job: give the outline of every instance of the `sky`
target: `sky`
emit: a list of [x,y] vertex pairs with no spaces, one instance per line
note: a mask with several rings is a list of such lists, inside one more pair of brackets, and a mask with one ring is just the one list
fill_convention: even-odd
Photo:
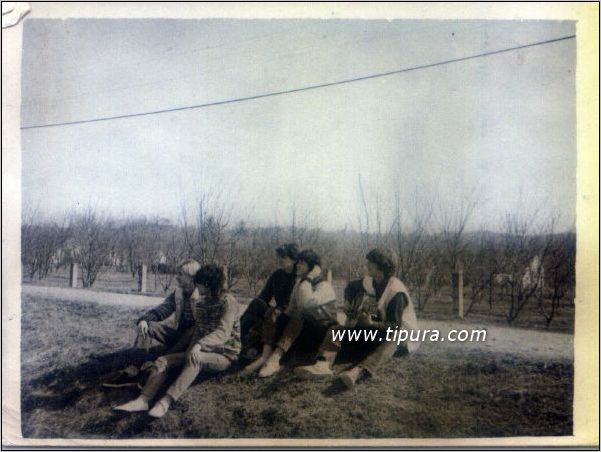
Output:
[[294,206],[298,216],[323,229],[357,228],[361,209],[359,180],[371,211],[379,207],[385,224],[392,220],[394,194],[399,192],[404,208],[409,206],[412,195],[436,197],[441,206],[455,206],[461,199],[475,199],[478,204],[470,221],[470,229],[496,229],[503,214],[540,207],[546,214],[561,215],[559,228],[569,228],[574,221],[576,188],[575,38],[481,58],[301,92],[197,109],[98,122],[40,128],[27,127],[182,107],[282,91],[425,65],[576,34],[573,21],[299,20],[223,20],[29,19],[24,22],[21,108],[23,205],[52,215],[94,206],[114,216],[161,216],[177,222],[184,205],[190,207],[205,193],[217,194],[238,218],[259,225],[288,223]]

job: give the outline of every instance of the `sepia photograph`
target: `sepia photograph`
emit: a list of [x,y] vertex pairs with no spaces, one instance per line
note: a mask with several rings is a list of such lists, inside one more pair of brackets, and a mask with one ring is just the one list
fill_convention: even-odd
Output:
[[[598,446],[598,259],[598,167],[581,163],[598,161],[598,146],[580,137],[585,123],[598,138],[598,126],[580,114],[582,77],[587,70],[579,49],[591,35],[574,14],[544,14],[545,4],[503,15],[503,5],[488,5],[501,14],[461,14],[462,5],[360,5],[363,16],[347,4],[280,4],[283,13],[260,12],[261,5],[176,4],[109,5],[78,3],[61,11],[62,3],[4,2],[2,35],[17,43],[14,66],[3,63],[3,91],[9,91],[11,129],[4,127],[3,154],[3,207],[13,226],[3,228],[3,375],[3,416],[14,430],[3,438],[3,446],[36,439],[36,444],[97,444],[99,440],[150,440],[150,445],[217,444],[215,440],[238,440],[231,445],[338,445],[369,444],[473,444],[453,440],[490,440],[489,445],[527,444]],[[578,10],[592,17],[598,40],[598,5],[588,4]],[[576,395],[589,400],[578,412]],[[598,89],[589,96],[598,109]]]

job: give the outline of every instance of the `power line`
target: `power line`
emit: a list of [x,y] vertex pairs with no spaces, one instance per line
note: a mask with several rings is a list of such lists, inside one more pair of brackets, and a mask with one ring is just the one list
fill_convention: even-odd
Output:
[[291,89],[238,98],[193,105],[138,113],[111,116],[82,120],[27,126],[21,127],[21,130],[52,127],[81,124],[153,115],[165,113],[197,109],[247,101],[276,96],[301,92],[367,80],[413,71],[435,67],[508,52],[557,42],[575,38],[576,34],[563,37],[517,46],[453,59],[386,72],[348,79]]

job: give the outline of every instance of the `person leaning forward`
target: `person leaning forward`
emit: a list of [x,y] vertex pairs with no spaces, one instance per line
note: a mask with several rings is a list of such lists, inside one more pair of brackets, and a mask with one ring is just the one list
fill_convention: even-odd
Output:
[[336,323],[336,298],[334,290],[330,282],[321,276],[321,259],[313,250],[307,249],[299,253],[297,265],[298,280],[293,289],[290,302],[286,310],[280,317],[284,319],[282,332],[277,322],[264,322],[263,335],[264,348],[262,357],[245,369],[246,374],[259,368],[259,377],[269,377],[280,371],[280,360],[300,336],[304,326],[310,327],[319,337],[323,336],[330,326]]
[[[182,336],[188,335],[195,323],[194,310],[192,306],[200,300],[200,295],[194,284],[194,277],[200,268],[200,264],[191,258],[183,261],[178,265],[176,279],[178,286],[161,304],[142,315],[137,321],[138,335],[134,347],[148,349],[154,340],[168,349],[174,346]],[[173,315],[175,323],[171,327],[166,320]]]
[[264,287],[256,298],[252,300],[241,318],[241,329],[243,350],[241,356],[248,359],[253,359],[258,355],[261,343],[263,324],[266,318],[269,321],[283,312],[287,308],[296,279],[296,265],[298,253],[297,245],[292,243],[279,246],[275,251],[278,261],[279,268],[270,275]]
[[[394,329],[400,327],[409,331],[418,329],[414,307],[406,287],[398,278],[394,277],[395,265],[391,253],[385,250],[373,249],[366,255],[368,276],[360,280],[350,282],[345,290],[345,306],[339,317],[339,324],[332,327],[328,332],[318,350],[315,364],[296,368],[295,374],[304,378],[321,378],[333,376],[332,366],[341,347],[353,347],[360,357],[352,368],[340,374],[341,381],[348,387],[352,387],[360,377],[374,375],[379,366],[391,358],[400,347],[405,348],[407,352],[414,352],[419,346],[419,342],[408,341],[397,345],[397,341],[385,341],[385,332],[389,327]],[[334,340],[334,333],[342,330],[375,330],[377,334],[375,340],[367,342],[354,341],[342,343],[339,336]]]

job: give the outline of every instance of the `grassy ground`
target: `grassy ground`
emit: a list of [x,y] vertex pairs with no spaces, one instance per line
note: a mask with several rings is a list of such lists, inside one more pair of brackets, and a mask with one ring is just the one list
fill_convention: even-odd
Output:
[[358,385],[352,390],[345,390],[335,382],[300,382],[286,370],[280,377],[265,380],[238,377],[234,371],[219,377],[200,379],[163,419],[151,421],[145,414],[115,415],[111,407],[135,397],[138,391],[127,389],[102,389],[100,384],[112,370],[121,368],[127,363],[144,359],[127,351],[134,339],[133,321],[141,312],[139,308],[62,301],[24,294],[22,302],[22,428],[24,437],[96,438],[200,438],[204,437],[315,438],[454,437],[552,435],[569,435],[572,431],[573,366],[571,360],[520,357],[483,348],[440,348],[423,346],[416,355],[395,358],[384,366],[379,375]]

